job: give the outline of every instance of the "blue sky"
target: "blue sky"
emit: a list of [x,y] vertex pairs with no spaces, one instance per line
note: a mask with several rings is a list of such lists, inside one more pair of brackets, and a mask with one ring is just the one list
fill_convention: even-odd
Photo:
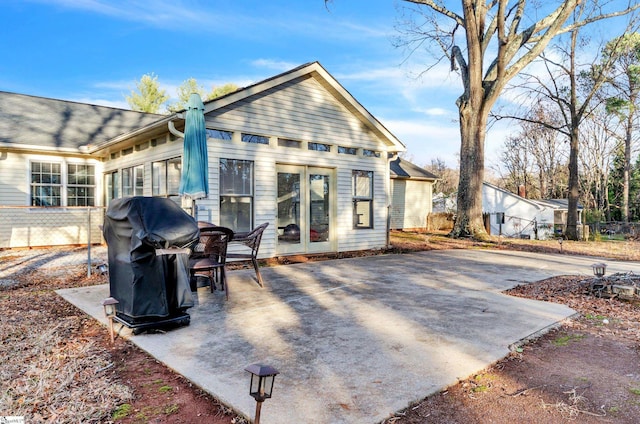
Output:
[[[357,99],[408,147],[408,159],[419,165],[426,165],[436,158],[444,159],[449,166],[457,167],[459,139],[455,101],[462,89],[457,74],[449,74],[446,63],[417,78],[430,58],[415,55],[407,60],[407,52],[392,45],[398,33],[395,28],[401,15],[399,9],[410,4],[397,0],[335,0],[326,7],[323,0],[153,0],[0,0],[0,54],[0,90],[126,108],[126,98],[142,75],[153,72],[169,95],[176,97],[176,87],[191,76],[207,89],[230,82],[245,86],[309,62],[318,61]],[[509,125],[501,122],[488,132],[486,151],[487,166],[496,159]]]
[[10,1],[1,0],[0,24],[2,60],[0,64],[0,90],[127,108],[125,99],[143,74],[154,72],[162,88],[175,97],[175,87],[191,76],[207,89],[229,82],[244,86],[272,76],[308,62],[319,61],[335,78],[408,147],[409,159],[424,166],[437,156],[455,167],[459,143],[455,99],[461,91],[457,77],[440,68],[420,79],[413,77],[424,66],[413,59],[405,62],[406,52],[393,46],[392,40],[398,34],[394,28],[400,13],[395,7],[407,4],[393,0],[335,0],[326,8],[322,0],[282,0],[150,1],[90,0]]

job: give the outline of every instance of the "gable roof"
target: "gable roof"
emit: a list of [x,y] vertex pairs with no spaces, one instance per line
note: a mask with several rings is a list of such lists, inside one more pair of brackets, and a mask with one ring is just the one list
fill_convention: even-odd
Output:
[[[483,182],[483,185],[492,189],[502,192],[506,194],[514,197],[520,200],[531,204],[539,208],[547,208],[555,210],[568,210],[568,199],[529,199],[519,196],[519,195],[505,189],[500,188],[494,185],[487,182]],[[583,209],[582,205],[578,204],[578,210]]]
[[67,152],[82,152],[82,146],[101,143],[163,118],[162,115],[153,114],[95,105],[0,91],[0,146],[32,150]]
[[489,183],[487,182],[483,182],[483,186],[502,193],[503,194],[514,198],[518,200],[529,204],[533,206],[538,209],[543,209],[544,205],[539,204],[532,200],[522,197],[517,194]]
[[[300,78],[307,77],[313,77],[351,113],[358,117],[364,125],[382,138],[389,146],[394,147],[390,151],[406,151],[405,145],[398,139],[348,92],[318,61],[304,64],[295,68],[220,97],[205,102],[205,115],[214,110],[219,109],[252,96],[260,94],[279,86]],[[176,116],[183,118],[183,111]]]
[[398,157],[390,162],[390,168],[391,178],[406,179],[429,181],[434,181],[438,179],[438,177],[430,172],[414,164],[399,157]]

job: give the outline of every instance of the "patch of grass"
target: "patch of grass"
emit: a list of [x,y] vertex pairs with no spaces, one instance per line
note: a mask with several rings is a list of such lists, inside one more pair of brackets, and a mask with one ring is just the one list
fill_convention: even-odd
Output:
[[162,393],[166,393],[172,390],[172,387],[170,386],[164,385],[159,388],[159,392]]
[[620,410],[621,409],[617,406],[611,406],[613,407],[609,407],[607,411],[609,411],[607,412],[614,415],[617,414]]
[[595,320],[602,321],[602,320],[607,318],[607,317],[602,315],[596,314],[596,315],[589,313],[590,314],[586,314],[585,317],[586,318],[590,320]]
[[486,391],[490,388],[488,386],[482,385],[478,385],[472,389],[472,392],[477,393],[481,393]]
[[121,419],[126,417],[130,414],[132,409],[132,405],[127,403],[120,405],[116,408],[112,414],[112,419],[115,420]]
[[629,388],[629,391],[634,394],[640,396],[640,387],[633,387]]
[[560,336],[555,339],[552,341],[553,345],[560,347],[562,346],[566,346],[571,342],[573,342],[581,340],[585,337],[585,335],[573,334],[567,334]]
[[179,405],[175,404],[173,404],[165,407],[164,412],[167,415],[169,415],[177,413],[179,410]]

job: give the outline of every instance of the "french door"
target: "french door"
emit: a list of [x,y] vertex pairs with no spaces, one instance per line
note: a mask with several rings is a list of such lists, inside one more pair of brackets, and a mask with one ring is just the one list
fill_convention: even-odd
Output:
[[277,254],[329,252],[333,250],[334,240],[334,231],[333,227],[335,204],[335,190],[334,185],[335,173],[333,169],[289,165],[277,165],[277,229],[278,235]]

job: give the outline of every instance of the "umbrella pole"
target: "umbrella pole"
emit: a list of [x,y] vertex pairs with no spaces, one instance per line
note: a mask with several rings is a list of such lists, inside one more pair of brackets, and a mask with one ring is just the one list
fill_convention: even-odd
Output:
[[197,220],[197,215],[196,200],[194,199],[192,199],[192,217]]

